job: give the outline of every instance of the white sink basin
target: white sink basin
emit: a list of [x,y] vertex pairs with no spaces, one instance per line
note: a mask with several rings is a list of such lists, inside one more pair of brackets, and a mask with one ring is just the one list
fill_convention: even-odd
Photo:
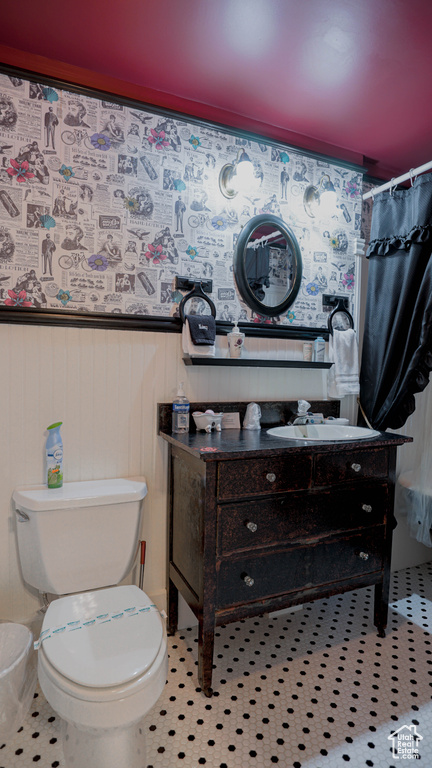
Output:
[[282,438],[293,440],[324,441],[344,441],[359,440],[371,438],[378,436],[380,432],[370,429],[361,427],[324,424],[308,424],[306,425],[293,425],[277,427],[269,429],[267,433],[272,436]]

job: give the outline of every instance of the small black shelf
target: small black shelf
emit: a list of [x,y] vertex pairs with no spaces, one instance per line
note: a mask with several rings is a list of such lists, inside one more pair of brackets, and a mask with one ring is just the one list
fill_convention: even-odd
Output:
[[327,369],[333,364],[330,362],[312,362],[300,360],[257,359],[247,358],[188,357],[183,357],[184,364],[188,366],[214,366],[237,367],[259,367],[290,368]]

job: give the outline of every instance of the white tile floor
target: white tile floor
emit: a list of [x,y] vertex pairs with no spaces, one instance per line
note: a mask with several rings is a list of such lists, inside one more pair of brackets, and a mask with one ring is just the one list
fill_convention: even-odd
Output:
[[[144,722],[147,732],[147,766],[153,768],[266,768],[278,763],[283,768],[397,768],[412,765],[415,759],[392,753],[391,734],[401,728],[409,747],[414,732],[422,768],[432,768],[432,646],[430,632],[432,625],[432,562],[392,574],[392,602],[386,639],[378,638],[372,623],[373,593],[371,587],[305,605],[301,611],[272,619],[265,617],[234,623],[218,630],[216,641],[213,699],[205,698],[198,687],[196,675],[197,629],[183,630],[169,640],[169,678],[163,694]],[[59,740],[58,720],[38,690],[29,715],[14,740],[0,748],[0,768],[59,768],[64,765]]]

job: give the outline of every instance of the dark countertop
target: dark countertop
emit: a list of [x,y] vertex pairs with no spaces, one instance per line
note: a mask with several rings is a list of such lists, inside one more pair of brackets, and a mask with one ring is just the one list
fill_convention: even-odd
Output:
[[246,458],[256,458],[298,451],[317,453],[356,450],[367,448],[387,447],[400,445],[406,442],[412,442],[412,438],[396,434],[383,432],[376,436],[369,439],[355,440],[343,442],[335,441],[307,441],[283,439],[269,435],[266,428],[258,431],[238,429],[227,429],[220,432],[191,432],[184,434],[172,434],[167,431],[159,431],[160,436],[172,445],[181,448],[205,461],[224,460]]

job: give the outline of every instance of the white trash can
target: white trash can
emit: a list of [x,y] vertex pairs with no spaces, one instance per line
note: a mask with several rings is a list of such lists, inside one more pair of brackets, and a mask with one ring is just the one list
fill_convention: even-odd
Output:
[[0,745],[13,737],[21,726],[30,706],[35,691],[37,678],[36,655],[33,646],[33,634],[25,625],[0,621]]

